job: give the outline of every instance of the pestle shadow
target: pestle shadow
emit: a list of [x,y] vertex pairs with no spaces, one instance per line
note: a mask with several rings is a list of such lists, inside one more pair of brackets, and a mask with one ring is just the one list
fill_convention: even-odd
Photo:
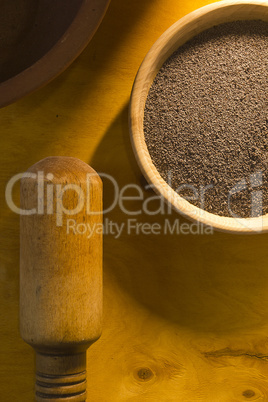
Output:
[[[210,234],[176,234],[172,233],[146,234],[134,228],[127,231],[127,223],[130,218],[141,224],[158,224],[163,228],[167,219],[172,227],[178,219],[180,224],[190,224],[188,220],[177,213],[149,215],[144,212],[136,215],[126,214],[117,204],[110,212],[104,214],[104,219],[119,224],[125,223],[124,229],[117,239],[113,233],[104,233],[104,271],[108,286],[109,277],[114,279],[122,290],[153,313],[159,315],[181,327],[195,331],[216,333],[236,331],[255,328],[259,325],[264,325],[268,309],[267,285],[268,281],[267,258],[267,244],[268,234],[250,235],[239,235],[217,232]],[[141,174],[132,151],[128,129],[128,109],[126,105],[105,134],[90,163],[99,173],[103,172],[113,177],[121,190],[127,184],[134,183],[140,186]],[[143,200],[124,201],[124,206],[128,211],[135,212],[142,210],[144,201],[154,194],[143,190]],[[104,209],[111,207],[114,197],[114,191],[109,181],[104,178]],[[151,201],[151,211],[159,209],[159,200],[155,199]],[[123,194],[132,194],[130,189]]]

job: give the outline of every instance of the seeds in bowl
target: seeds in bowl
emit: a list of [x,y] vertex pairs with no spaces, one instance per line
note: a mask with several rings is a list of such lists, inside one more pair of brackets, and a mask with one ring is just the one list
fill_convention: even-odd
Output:
[[268,23],[260,20],[226,22],[202,32],[183,45],[168,58],[155,77],[147,97],[144,113],[144,134],[147,147],[153,163],[161,176],[178,194],[194,205],[207,211],[222,216],[253,217],[268,214],[268,187],[267,183],[268,161]]

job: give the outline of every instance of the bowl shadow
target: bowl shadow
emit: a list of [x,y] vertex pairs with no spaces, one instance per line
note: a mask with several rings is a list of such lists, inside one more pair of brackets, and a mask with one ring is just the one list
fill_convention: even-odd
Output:
[[[128,104],[118,115],[105,134],[90,163],[97,172],[112,176],[117,183],[120,191],[130,184],[138,186],[124,190],[123,195],[140,196],[141,199],[125,200],[119,206],[118,198],[115,204],[114,187],[109,179],[104,178],[104,209],[110,208],[110,212],[104,213],[104,270],[105,286],[109,286],[110,277],[117,282],[121,289],[150,311],[179,326],[194,331],[218,333],[242,330],[264,325],[268,310],[268,295],[267,244],[268,234],[243,235],[213,232],[208,227],[200,227],[175,212],[160,212],[150,216],[145,212],[144,203],[150,211],[159,211],[160,201],[152,191],[147,191],[142,187],[143,179],[131,148],[128,126]],[[151,233],[152,224],[160,225],[159,233]],[[116,231],[115,224],[122,227],[122,233]],[[179,228],[178,234],[174,228]]]

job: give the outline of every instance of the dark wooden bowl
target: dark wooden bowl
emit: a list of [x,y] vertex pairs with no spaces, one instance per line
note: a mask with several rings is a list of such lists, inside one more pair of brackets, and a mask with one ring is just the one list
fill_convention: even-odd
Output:
[[73,60],[80,54],[92,37],[97,29],[109,4],[109,0],[8,0],[0,0],[1,11],[0,18],[0,107],[10,104],[25,95],[44,85],[50,81],[70,65]]

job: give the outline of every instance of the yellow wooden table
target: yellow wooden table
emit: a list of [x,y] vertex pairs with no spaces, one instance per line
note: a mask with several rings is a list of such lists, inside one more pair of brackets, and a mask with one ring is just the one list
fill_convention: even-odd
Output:
[[[117,238],[111,232],[104,235],[104,319],[103,336],[88,350],[88,399],[95,402],[126,401],[234,402],[251,400],[268,401],[268,297],[267,234],[248,236],[216,233],[212,235],[154,234],[148,235],[130,229]],[[89,46],[67,71],[43,89],[12,105],[0,110],[1,150],[0,183],[1,187],[0,296],[0,400],[4,402],[28,402],[34,400],[34,355],[32,349],[21,340],[18,327],[19,269],[19,217],[7,207],[4,196],[5,188],[10,178],[46,156],[63,155],[77,157],[88,163],[96,170],[113,176],[121,188],[128,183],[140,184],[141,174],[133,156],[128,131],[128,103],[135,74],[145,54],[162,32],[183,15],[210,2],[201,0],[139,0],[133,1],[113,0],[102,24]],[[187,221],[177,214],[149,216],[144,213],[133,217],[137,223],[163,223],[168,216],[170,223]],[[126,223],[129,217],[117,206],[105,215],[109,222]],[[111,184],[104,180],[105,205],[109,207],[113,198]],[[14,199],[17,203],[19,186],[14,187]],[[128,209],[134,210],[138,203],[129,202]],[[152,193],[144,192],[144,197],[151,197]]]

